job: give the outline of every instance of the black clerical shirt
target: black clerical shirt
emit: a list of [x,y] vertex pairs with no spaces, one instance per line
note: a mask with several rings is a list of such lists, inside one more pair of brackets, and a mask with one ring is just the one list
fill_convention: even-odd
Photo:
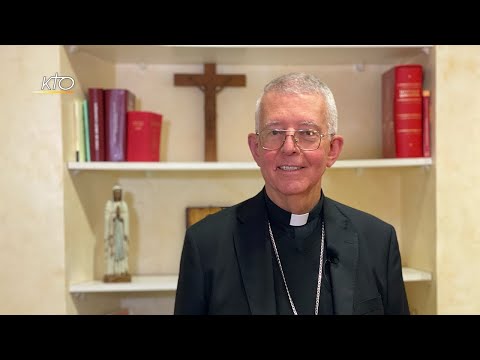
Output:
[[[311,315],[315,314],[320,255],[323,212],[323,201],[324,197],[322,192],[319,203],[310,211],[306,225],[299,226],[290,226],[291,213],[282,209],[272,202],[265,193],[268,216],[288,288],[298,315]],[[274,277],[274,282],[277,310],[277,314],[283,314],[292,315],[293,313],[276,256],[272,245],[272,261]],[[326,257],[327,241],[325,236],[323,256],[323,266],[318,315],[333,314],[333,306],[329,266],[325,262]]]

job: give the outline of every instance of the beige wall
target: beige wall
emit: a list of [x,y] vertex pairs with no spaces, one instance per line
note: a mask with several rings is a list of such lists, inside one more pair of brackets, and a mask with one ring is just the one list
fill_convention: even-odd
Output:
[[0,260],[1,267],[0,276],[0,314],[41,314],[62,313],[66,312],[65,297],[64,211],[63,192],[63,168],[61,128],[61,95],[34,94],[33,91],[41,90],[43,76],[48,78],[59,71],[59,46],[0,46],[0,65],[2,69],[2,84],[0,88],[0,130],[2,137],[0,144],[0,200],[0,239],[1,243]]
[[478,209],[480,201],[480,100],[480,46],[440,46],[437,51],[437,76],[436,97],[437,108],[435,136],[436,146],[437,216],[437,272],[438,314],[480,314],[480,230],[478,216]]

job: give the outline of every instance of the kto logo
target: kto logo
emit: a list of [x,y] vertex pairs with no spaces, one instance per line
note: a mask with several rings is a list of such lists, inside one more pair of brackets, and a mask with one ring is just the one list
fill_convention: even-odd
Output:
[[48,78],[44,75],[42,82],[41,90],[35,91],[33,93],[48,94],[72,94],[74,90],[70,90],[75,86],[75,81],[72,77],[66,76],[59,76],[57,72],[56,74]]

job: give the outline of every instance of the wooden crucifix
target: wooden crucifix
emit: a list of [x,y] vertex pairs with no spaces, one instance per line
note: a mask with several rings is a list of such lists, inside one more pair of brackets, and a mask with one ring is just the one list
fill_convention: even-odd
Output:
[[220,74],[216,74],[216,64],[212,63],[208,63],[204,65],[204,74],[174,74],[174,84],[177,86],[196,86],[204,92],[204,105],[205,127],[205,161],[217,161],[216,132],[216,94],[222,90],[225,86],[246,86],[246,75]]

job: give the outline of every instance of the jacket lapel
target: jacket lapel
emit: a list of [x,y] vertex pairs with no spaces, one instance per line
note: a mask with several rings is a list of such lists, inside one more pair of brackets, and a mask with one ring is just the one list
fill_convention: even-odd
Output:
[[331,199],[325,197],[324,202],[324,211],[327,249],[327,254],[330,258],[330,268],[332,287],[334,310],[335,314],[343,314],[347,315],[353,313],[353,298],[355,283],[355,277],[358,260],[358,236],[352,227],[350,220],[340,211]]
[[[276,314],[276,306],[273,279],[272,259],[270,245],[268,241],[266,225],[267,221],[264,196],[262,191],[253,198],[248,200],[239,207],[237,219],[239,221],[237,229],[234,234],[234,240],[236,253],[245,290],[252,315]],[[258,229],[264,229],[264,231],[258,231]]]

